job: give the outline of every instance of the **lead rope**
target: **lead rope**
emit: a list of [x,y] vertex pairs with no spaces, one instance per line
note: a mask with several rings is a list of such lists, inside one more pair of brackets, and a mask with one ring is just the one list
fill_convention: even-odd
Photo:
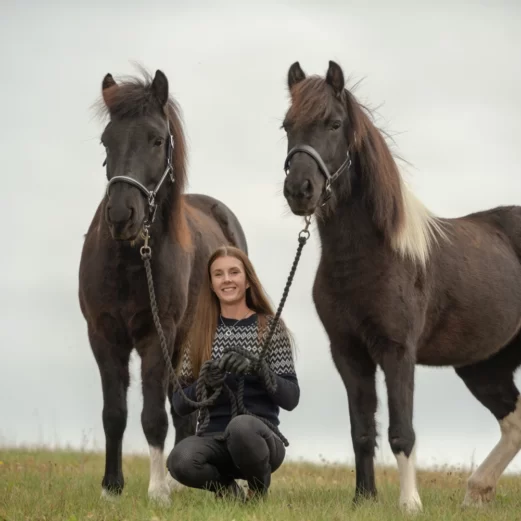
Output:
[[[167,370],[169,380],[173,383],[173,392],[179,390],[182,399],[189,405],[200,410],[200,426],[198,434],[202,434],[208,425],[209,421],[209,413],[208,408],[214,404],[224,388],[230,398],[232,418],[239,413],[251,415],[262,421],[279,436],[286,447],[289,443],[276,426],[267,420],[257,416],[250,412],[245,408],[243,400],[244,386],[244,376],[240,378],[237,398],[234,397],[233,393],[224,381],[224,377],[218,384],[214,386],[212,394],[208,396],[208,386],[206,382],[206,374],[214,361],[209,360],[202,364],[196,390],[197,401],[191,400],[182,389],[179,379],[173,367],[165,336],[161,324],[154,288],[151,264],[152,250],[149,244],[149,225],[147,221],[143,227],[143,235],[144,243],[140,250],[140,254],[145,266],[152,316],[158,335]],[[273,393],[277,390],[275,377],[271,373],[265,360],[266,353],[274,334],[290,289],[303,248],[310,236],[309,228],[311,221],[311,216],[305,216],[306,226],[299,232],[298,239],[299,243],[294,261],[276,313],[271,323],[268,334],[258,357],[239,347],[230,348],[230,351],[238,352],[252,361],[254,369],[258,371],[263,379],[269,392]]]

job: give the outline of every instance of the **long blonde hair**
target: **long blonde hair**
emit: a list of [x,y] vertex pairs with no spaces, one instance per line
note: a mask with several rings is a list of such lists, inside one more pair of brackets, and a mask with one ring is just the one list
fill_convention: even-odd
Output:
[[[258,314],[259,339],[267,324],[267,317],[273,317],[275,313],[268,297],[263,288],[261,283],[249,258],[241,249],[231,246],[222,246],[213,252],[208,261],[199,295],[195,313],[193,318],[191,330],[188,336],[193,376],[197,379],[202,364],[211,358],[212,346],[217,326],[218,319],[220,312],[220,304],[218,298],[211,287],[211,278],[210,269],[215,260],[222,257],[233,257],[237,259],[244,265],[246,279],[250,286],[246,290],[246,305]],[[290,334],[281,318],[278,322],[292,341]]]

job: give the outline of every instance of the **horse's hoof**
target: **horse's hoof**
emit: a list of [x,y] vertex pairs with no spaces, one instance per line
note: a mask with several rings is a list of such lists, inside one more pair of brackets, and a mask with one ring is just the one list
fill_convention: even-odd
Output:
[[493,500],[495,496],[495,488],[488,486],[489,487],[477,488],[467,488],[467,489],[462,505],[464,507],[481,507],[486,504]]
[[352,507],[357,508],[365,504],[369,503],[373,503],[378,501],[378,496],[376,491],[372,492],[356,492],[352,500]]
[[167,507],[171,505],[170,490],[166,480],[159,484],[150,486],[148,492],[149,500],[161,506]]
[[423,508],[421,500],[418,493],[416,491],[412,496],[406,499],[400,499],[400,507],[405,513],[410,514],[414,514],[422,512]]
[[120,496],[120,494],[112,492],[105,488],[102,488],[100,499],[101,499],[108,502],[114,502],[118,500]]
[[494,499],[496,492],[495,486],[486,483],[470,477],[467,483],[467,490],[462,505],[464,507],[480,507]]

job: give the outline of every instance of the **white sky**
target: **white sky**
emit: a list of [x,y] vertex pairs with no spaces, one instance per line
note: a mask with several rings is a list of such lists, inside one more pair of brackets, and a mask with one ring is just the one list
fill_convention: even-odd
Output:
[[[190,191],[207,193],[223,200],[238,214],[248,236],[251,257],[274,303],[279,301],[295,251],[301,221],[288,212],[281,192],[286,143],[279,127],[287,107],[286,78],[288,67],[297,59],[307,73],[325,73],[329,58],[339,62],[352,83],[364,78],[356,92],[361,101],[379,109],[380,123],[395,136],[398,152],[411,163],[406,176],[418,196],[432,210],[441,216],[455,216],[497,205],[521,203],[521,70],[521,5],[513,1],[463,2],[361,1],[341,2],[271,2],[255,8],[239,2],[157,2],[145,8],[145,3],[108,1],[81,8],[58,3],[6,2],[0,21],[0,69],[3,104],[0,146],[3,167],[1,191],[4,253],[1,258],[0,377],[0,444],[45,444],[103,449],[100,381],[77,300],[79,258],[84,235],[106,184],[99,141],[102,128],[90,107],[99,95],[102,76],[135,74],[134,59],[152,71],[162,68],[183,111],[190,148]],[[353,461],[346,394],[330,358],[328,343],[312,304],[311,289],[319,251],[315,232],[303,254],[284,314],[298,341],[297,367],[302,389],[300,406],[291,413],[282,413],[282,430],[290,440],[288,459]],[[415,419],[420,465],[479,463],[498,440],[499,430],[493,416],[474,399],[451,369],[417,369]],[[145,451],[147,447],[139,419],[141,403],[138,359],[134,359],[124,451]],[[379,378],[380,461],[393,462],[387,439],[386,394]],[[167,449],[173,444],[173,430],[170,426]],[[519,455],[509,469],[516,469],[521,461]]]

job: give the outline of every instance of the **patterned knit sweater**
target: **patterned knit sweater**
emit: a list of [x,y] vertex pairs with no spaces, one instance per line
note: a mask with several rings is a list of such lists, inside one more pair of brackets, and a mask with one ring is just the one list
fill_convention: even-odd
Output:
[[[279,425],[279,407],[290,411],[298,405],[300,394],[299,384],[296,375],[291,347],[288,337],[278,323],[266,355],[266,360],[271,371],[276,375],[277,389],[273,395],[269,393],[260,377],[255,374],[245,374],[244,379],[244,404],[247,410],[268,420],[275,425]],[[258,318],[255,314],[238,322],[233,319],[228,319],[220,316],[212,348],[212,359],[219,359],[227,349],[233,346],[239,346],[247,349],[256,355],[260,353],[265,336],[269,331],[269,323],[259,342],[258,335]],[[209,408],[210,420],[206,433],[223,432],[231,419],[231,410],[229,396],[223,391],[214,405]],[[196,400],[196,381],[193,376],[190,356],[187,349],[184,354],[179,377],[183,385],[183,391],[191,400]],[[182,416],[192,413],[195,409],[184,402],[178,390],[173,396],[173,405],[176,412]],[[237,392],[239,377],[228,372],[225,382],[233,393]]]

